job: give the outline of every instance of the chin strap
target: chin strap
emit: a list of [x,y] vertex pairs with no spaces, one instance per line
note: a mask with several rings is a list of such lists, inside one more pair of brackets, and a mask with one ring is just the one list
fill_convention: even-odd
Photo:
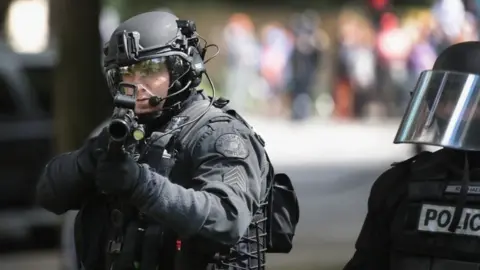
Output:
[[448,229],[452,234],[456,230],[461,218],[463,210],[465,206],[467,199],[469,186],[470,184],[470,170],[468,158],[468,154],[466,152],[464,155],[465,159],[464,164],[464,168],[462,180],[462,184],[457,202],[455,210],[452,221]]

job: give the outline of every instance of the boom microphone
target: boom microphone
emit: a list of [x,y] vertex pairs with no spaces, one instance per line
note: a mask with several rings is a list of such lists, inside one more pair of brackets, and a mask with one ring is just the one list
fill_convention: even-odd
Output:
[[163,99],[157,96],[153,96],[151,97],[150,97],[148,101],[150,106],[155,107],[159,105],[161,102],[162,100]]

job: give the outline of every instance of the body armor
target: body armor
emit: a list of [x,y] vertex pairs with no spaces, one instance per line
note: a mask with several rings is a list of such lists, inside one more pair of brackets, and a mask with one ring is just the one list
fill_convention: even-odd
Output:
[[[434,162],[429,160],[412,163],[411,170],[404,179],[408,183],[403,190],[406,198],[395,203],[396,208],[391,225],[391,249],[390,270],[444,270],[448,269],[463,270],[476,270],[480,269],[480,209],[480,174],[474,170],[470,170],[470,176],[472,181],[469,185],[466,199],[462,203],[458,224],[453,226],[455,211],[461,195],[462,179],[463,170],[453,168],[452,163],[440,158],[433,158]],[[445,154],[448,150],[444,150],[432,155],[439,156]]]
[[[129,270],[133,269],[146,270],[176,270],[207,269],[211,270],[230,269],[265,269],[265,254],[267,250],[267,214],[268,198],[266,198],[253,219],[244,237],[233,247],[224,247],[220,250],[208,250],[208,246],[203,239],[190,239],[186,241],[179,240],[174,231],[162,226],[131,207],[125,206],[120,202],[112,203],[109,208],[110,224],[108,240],[106,244],[107,253],[106,270]],[[182,153],[188,142],[189,134],[207,123],[211,118],[221,115],[237,119],[248,126],[249,125],[232,110],[226,113],[221,109],[225,104],[214,104],[216,108],[210,108],[208,113],[197,122],[179,129],[176,128],[204,111],[209,103],[205,100],[194,102],[198,103],[189,107],[183,112],[173,118],[162,131],[153,132],[144,145],[139,146],[139,163],[146,163],[158,173],[168,178],[175,183],[189,188],[189,182],[174,182],[192,178],[183,166],[175,166],[183,163]],[[259,140],[263,141],[257,134],[256,136]]]

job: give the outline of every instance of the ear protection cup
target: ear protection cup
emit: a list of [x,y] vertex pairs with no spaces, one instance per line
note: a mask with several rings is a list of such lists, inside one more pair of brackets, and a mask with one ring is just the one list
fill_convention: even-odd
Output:
[[[186,61],[178,57],[172,57],[168,60],[167,64],[170,71],[171,79],[171,93],[177,92],[182,89],[190,82],[189,88],[193,88],[199,86],[202,79],[202,75],[205,70],[203,60],[195,47],[192,46],[188,48],[187,53],[190,57],[191,61]],[[187,71],[186,75],[184,73]]]

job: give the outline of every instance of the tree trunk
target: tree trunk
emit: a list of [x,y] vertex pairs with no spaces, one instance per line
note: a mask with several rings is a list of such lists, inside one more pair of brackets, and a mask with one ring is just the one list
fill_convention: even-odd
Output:
[[56,145],[56,152],[70,151],[81,146],[89,134],[108,114],[111,109],[105,102],[105,97],[109,95],[101,68],[101,40],[99,30],[99,17],[101,5],[101,0],[80,1],[76,0],[50,0],[51,20],[52,31],[55,36],[58,58],[58,63],[55,73],[54,92],[53,90]]
[[13,0],[0,0],[0,39],[5,39],[6,33],[6,20],[8,9]]

